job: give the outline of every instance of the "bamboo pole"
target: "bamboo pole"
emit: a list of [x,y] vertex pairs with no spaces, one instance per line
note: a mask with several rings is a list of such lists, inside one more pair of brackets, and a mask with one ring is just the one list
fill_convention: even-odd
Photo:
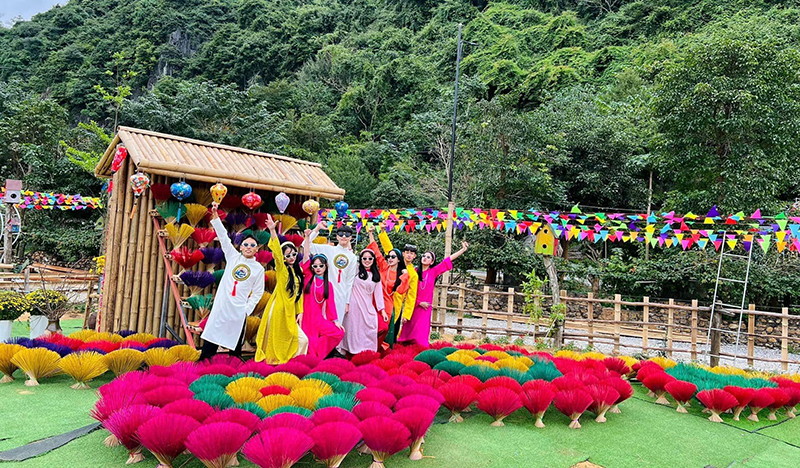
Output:
[[691,360],[696,361],[697,359],[697,349],[698,327],[698,312],[697,310],[698,302],[695,298],[692,302],[693,309],[691,315]]
[[[756,316],[749,312],[748,317],[748,331],[747,350],[748,366],[751,367],[754,365],[754,352],[755,336],[754,338],[755,330],[755,322]],[[749,310],[751,311],[755,310],[755,304],[749,304]]]
[[[485,328],[488,324],[489,302],[489,286],[485,285],[483,289],[483,306],[482,311],[484,312],[484,316],[482,322],[482,326]],[[482,335],[482,338],[486,338],[486,334],[485,331]]]
[[143,200],[140,200],[143,217],[143,222],[145,223],[144,252],[142,262],[143,263],[140,275],[139,297],[140,296],[138,315],[137,331],[147,331],[147,320],[149,317],[149,301],[151,297],[150,287],[152,284],[152,278],[150,274],[151,253],[153,245],[152,239],[153,231],[153,224],[150,218],[149,212],[153,205],[152,193],[148,190]]
[[146,208],[146,204],[139,196],[137,211],[135,215],[137,228],[135,255],[133,270],[133,276],[128,278],[128,282],[132,282],[131,294],[130,311],[128,325],[128,329],[134,330],[138,332],[143,331],[138,327],[139,317],[139,306],[141,299],[142,273],[145,249],[145,237],[147,225],[146,222],[150,220]]
[[116,271],[118,252],[118,236],[121,225],[119,221],[124,206],[121,202],[120,192],[125,185],[120,183],[121,176],[116,174],[111,180],[113,186],[111,195],[108,202],[109,216],[109,223],[105,226],[108,231],[105,240],[105,261],[103,285],[101,293],[101,307],[98,312],[97,331],[110,331],[111,327],[109,325],[113,320],[111,313],[114,307],[114,295],[116,283]]
[[[152,319],[152,333],[158,337],[160,333],[161,314],[162,310],[163,295],[168,293],[164,290],[165,274],[166,269],[163,261],[160,260],[160,248],[158,244],[158,234],[154,232],[153,240],[154,244],[155,272],[155,293],[153,297],[153,306],[151,311]],[[154,231],[156,230],[154,224]]]
[[[649,322],[649,297],[645,296],[643,299],[644,306],[643,307],[643,322],[645,323]],[[642,340],[642,344],[643,348],[648,347],[649,329],[649,325],[644,325],[643,329]]]
[[125,184],[123,191],[124,204],[125,208],[123,212],[122,220],[122,229],[118,241],[120,246],[119,250],[117,275],[115,279],[116,283],[115,296],[113,331],[119,331],[122,321],[122,317],[124,301],[123,296],[126,283],[127,283],[125,273],[127,264],[131,264],[128,257],[129,237],[131,229],[131,224],[128,220],[132,207],[133,197],[130,191],[130,183],[128,176],[133,163],[129,161],[124,179],[120,179],[120,185]]
[[781,322],[782,326],[781,343],[781,367],[784,371],[788,370],[788,346],[789,324],[789,319],[788,308],[784,307],[781,311],[783,318],[782,316]]
[[514,304],[514,287],[510,288],[509,287],[508,306],[509,314],[507,318],[507,335],[509,339],[511,338],[513,329]]
[[[594,335],[594,330],[593,303],[589,302],[587,305],[587,310],[588,326],[590,335]],[[590,347],[594,347],[594,341],[593,336],[589,338],[588,343]],[[592,292],[589,292],[587,295],[589,299],[593,299],[594,296]]]
[[[672,326],[674,323],[674,312],[671,306],[674,306],[674,299],[670,298],[669,301],[670,308],[668,308],[668,316],[667,321],[668,325],[666,332],[667,339],[666,340],[667,348],[672,350],[673,340],[673,330]],[[671,358],[672,356],[672,352],[667,350],[667,356]]]
[[465,305],[465,293],[463,289],[460,289],[458,297],[458,308],[462,310],[457,311],[457,323],[458,327],[456,328],[457,334],[461,335],[463,332],[463,324],[464,314],[463,310]]
[[614,343],[613,354],[618,355],[620,351],[620,331],[621,311],[621,306],[618,301],[621,301],[621,294],[615,294],[614,315],[615,324],[614,325]]

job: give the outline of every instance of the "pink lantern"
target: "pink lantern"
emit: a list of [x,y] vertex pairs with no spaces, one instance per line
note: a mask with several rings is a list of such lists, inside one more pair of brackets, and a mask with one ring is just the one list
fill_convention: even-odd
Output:
[[135,200],[131,213],[130,218],[131,220],[134,217],[140,196],[149,188],[150,184],[150,179],[146,175],[139,172],[137,172],[131,176],[130,179],[131,188],[134,194]]
[[256,209],[258,207],[262,204],[262,200],[261,196],[254,192],[250,192],[244,195],[243,195],[241,199],[243,204],[248,208],[252,210]]
[[284,213],[290,202],[290,198],[283,192],[281,192],[275,196],[276,205],[281,213]]

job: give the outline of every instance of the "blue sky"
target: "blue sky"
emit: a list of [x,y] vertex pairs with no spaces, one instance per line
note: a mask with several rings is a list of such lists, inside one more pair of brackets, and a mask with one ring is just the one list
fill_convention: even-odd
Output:
[[34,14],[46,11],[56,4],[66,4],[68,0],[0,0],[0,22],[7,24],[15,17],[20,16],[26,20],[30,19]]

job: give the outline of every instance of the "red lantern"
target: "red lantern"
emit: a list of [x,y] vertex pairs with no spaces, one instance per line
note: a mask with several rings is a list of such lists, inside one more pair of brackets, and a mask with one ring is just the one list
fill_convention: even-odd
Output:
[[262,204],[262,200],[261,196],[254,192],[250,192],[242,196],[242,203],[248,208],[252,210],[256,209],[258,207]]

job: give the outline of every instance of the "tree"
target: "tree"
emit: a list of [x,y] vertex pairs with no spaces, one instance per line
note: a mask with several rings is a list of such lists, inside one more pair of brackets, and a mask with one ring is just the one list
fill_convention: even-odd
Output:
[[662,72],[657,81],[654,97],[654,109],[663,133],[663,142],[658,150],[661,168],[667,179],[674,181],[668,197],[671,205],[680,210],[704,210],[715,204],[723,211],[765,209],[772,212],[785,206],[786,192],[798,179],[794,165],[800,134],[800,53],[769,29],[749,23],[734,23],[729,30],[714,30],[694,40],[682,54]]

